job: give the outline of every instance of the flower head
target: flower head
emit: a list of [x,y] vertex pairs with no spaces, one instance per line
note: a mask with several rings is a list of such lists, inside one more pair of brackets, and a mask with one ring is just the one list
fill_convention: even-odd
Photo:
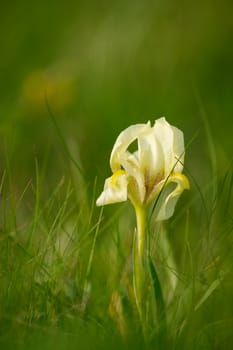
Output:
[[[113,147],[110,159],[110,165],[113,175],[105,180],[104,190],[97,200],[96,204],[98,206],[130,200],[134,206],[141,206],[145,207],[154,201],[158,200],[157,204],[156,219],[161,220],[167,219],[173,214],[177,200],[184,189],[189,189],[189,182],[185,175],[182,175],[184,159],[184,140],[182,131],[171,125],[163,117],[155,121],[155,123],[152,127],[150,123],[132,125],[120,133]],[[135,152],[130,152],[129,147],[137,140],[137,148]]]

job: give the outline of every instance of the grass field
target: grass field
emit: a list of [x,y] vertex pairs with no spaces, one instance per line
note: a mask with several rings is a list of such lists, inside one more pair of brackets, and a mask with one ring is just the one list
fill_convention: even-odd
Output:
[[[233,7],[231,1],[137,1],[48,3],[44,1],[34,4],[25,0],[15,4],[7,3],[1,5],[0,24],[0,243],[0,348],[4,349],[185,349],[202,350],[233,349],[233,210],[232,196],[233,176],[232,149],[233,113],[232,94],[233,28],[232,13]],[[98,208],[94,203],[102,190],[105,178],[110,176],[109,159],[113,144],[120,132],[131,124],[151,122],[163,115],[184,132],[186,148],[184,172],[190,181],[190,190],[183,193],[171,219],[156,223],[153,217],[148,221],[147,234],[150,244],[150,252],[159,280],[155,284],[155,299],[150,285],[145,304],[148,338],[143,337],[133,291],[133,236],[136,223],[133,209],[129,202]],[[161,318],[160,308],[162,301],[164,310]]]

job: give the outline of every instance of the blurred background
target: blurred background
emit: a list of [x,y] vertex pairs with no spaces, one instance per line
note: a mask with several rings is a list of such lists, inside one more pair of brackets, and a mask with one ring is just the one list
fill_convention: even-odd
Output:
[[[87,179],[93,181],[97,174],[100,180],[110,174],[108,162],[113,143],[120,131],[131,124],[144,122],[166,116],[167,120],[184,131],[186,143],[194,138],[187,151],[187,166],[199,183],[209,183],[214,162],[223,173],[232,157],[233,105],[232,101],[233,83],[233,47],[232,43],[233,27],[233,2],[228,0],[182,1],[157,0],[151,1],[128,0],[124,1],[48,1],[33,2],[26,0],[12,3],[3,0],[1,4],[0,19],[0,156],[2,173],[6,151],[12,167],[15,183],[20,186],[29,180],[34,169],[34,154],[38,157],[40,164],[46,164],[47,169],[46,180],[53,182],[55,178],[60,178],[65,171],[63,149],[50,115],[52,112],[74,158],[81,163]],[[214,147],[211,152],[211,136]]]
[[[44,317],[57,324],[64,315],[73,315],[81,297],[73,287],[79,270],[85,273],[99,211],[91,200],[96,198],[102,189],[105,178],[110,175],[109,157],[116,138],[122,130],[132,124],[150,122],[162,116],[183,131],[187,147],[185,169],[191,183],[191,190],[185,192],[178,204],[179,208],[173,218],[165,225],[176,256],[181,259],[181,250],[189,240],[185,235],[190,231],[190,244],[194,266],[187,266],[187,281],[196,274],[207,299],[211,293],[210,302],[200,314],[194,316],[186,338],[197,337],[194,328],[209,327],[210,322],[221,326],[228,345],[226,334],[232,335],[232,260],[232,174],[229,169],[232,164],[233,102],[233,2],[229,0],[175,0],[61,1],[57,0],[32,2],[28,0],[14,1],[1,0],[0,12],[0,184],[1,196],[0,200],[1,266],[0,276],[6,276],[1,300],[3,336],[12,338],[9,324],[11,318],[15,322],[17,333],[21,332],[18,320],[27,326]],[[104,320],[103,303],[107,311],[113,284],[118,285],[119,252],[122,244],[124,254],[131,252],[132,230],[135,221],[131,207],[127,204],[123,207],[111,206],[104,208],[104,219],[101,223],[101,238],[95,249],[93,281],[94,302],[90,307],[99,322],[99,314]],[[78,265],[75,248],[70,255],[53,255],[57,265],[51,262],[51,271],[55,270],[58,283],[51,287],[37,282],[34,273],[26,273],[28,268],[37,271],[38,245],[43,253],[50,249],[48,238],[55,246],[66,229],[73,234],[65,236],[80,248],[81,259]],[[83,170],[85,181],[71,172],[70,155]],[[71,177],[77,188],[77,200],[69,187]],[[221,271],[228,274],[219,288]],[[119,248],[114,240],[118,233],[122,241]],[[216,323],[223,319],[231,320],[226,332],[226,323]],[[60,218],[60,223],[56,221],[63,209],[68,215]],[[211,345],[209,349],[225,349],[223,343],[215,347]],[[47,306],[47,294],[51,295],[51,305]],[[35,243],[27,238],[35,233]],[[198,342],[197,349],[208,349]],[[183,286],[178,297],[186,293]],[[215,335],[217,331],[213,327],[209,330]],[[26,241],[26,251],[20,252]],[[106,250],[110,263],[106,263]],[[46,200],[39,203],[44,194]],[[46,258],[41,264],[47,266]],[[107,289],[102,292],[107,280]]]

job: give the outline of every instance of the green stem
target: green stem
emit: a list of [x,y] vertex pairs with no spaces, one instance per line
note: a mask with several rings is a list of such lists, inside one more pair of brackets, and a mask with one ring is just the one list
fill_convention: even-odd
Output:
[[134,206],[136,215],[137,226],[135,239],[134,242],[134,290],[136,302],[137,307],[141,323],[142,329],[144,336],[146,336],[146,324],[145,315],[145,287],[146,273],[145,269],[146,263],[145,265],[146,234],[145,236],[146,230],[145,231],[146,221],[146,217],[145,208],[142,206]]
[[145,222],[146,224],[145,218],[146,220],[145,213],[145,209],[142,207],[135,207],[137,224],[137,246],[138,254],[143,264],[146,262],[144,262],[145,258]]

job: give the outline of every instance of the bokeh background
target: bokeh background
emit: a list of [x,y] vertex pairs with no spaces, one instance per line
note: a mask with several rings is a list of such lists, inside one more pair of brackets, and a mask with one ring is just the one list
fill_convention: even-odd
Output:
[[165,114],[169,122],[183,129],[187,143],[196,135],[188,150],[187,164],[196,180],[208,183],[210,177],[211,159],[203,115],[207,118],[219,169],[224,169],[232,156],[233,105],[232,101],[233,81],[233,52],[232,39],[233,35],[232,2],[227,0],[183,1],[108,1],[42,1],[35,3],[24,0],[17,2],[1,1],[0,24],[0,131],[1,135],[0,146],[1,161],[6,150],[17,175],[15,181],[24,183],[34,170],[34,153],[42,163],[47,158],[48,170],[47,181],[54,181],[53,176],[61,176],[64,171],[63,156],[57,134],[48,111],[47,101],[74,156],[82,165],[88,180],[93,180],[96,175],[104,177],[110,173],[108,161],[113,143],[121,130],[131,124],[155,119]]
[[[7,203],[6,218],[0,229],[4,242],[12,236],[13,253],[7,264],[7,274],[19,270],[14,254],[19,231],[24,229],[32,221],[32,232],[45,214],[49,232],[55,216],[64,203],[58,183],[62,179],[69,181],[71,156],[83,170],[85,184],[90,192],[90,202],[102,190],[104,179],[110,175],[109,158],[113,144],[120,131],[132,124],[152,121],[162,116],[183,131],[187,145],[185,169],[191,183],[191,190],[181,198],[177,215],[169,225],[171,240],[175,240],[174,249],[176,256],[180,257],[180,248],[183,243],[184,217],[187,201],[193,215],[190,219],[190,243],[193,251],[194,269],[206,272],[206,267],[212,259],[209,235],[221,262],[226,255],[226,273],[232,270],[232,210],[229,206],[231,193],[224,185],[224,176],[228,173],[229,189],[232,189],[232,179],[229,169],[232,164],[233,102],[233,2],[229,0],[178,0],[58,1],[35,1],[23,0],[14,2],[2,0],[0,6],[0,179],[4,178],[6,169],[7,185],[3,192]],[[225,283],[225,290],[221,287],[200,318],[196,317],[195,322],[199,325],[225,318],[230,319],[229,334],[232,328],[231,310],[233,285],[231,272]],[[95,266],[94,283],[99,289],[95,291],[97,303],[104,298],[102,287],[109,272],[105,253],[109,250],[109,231],[118,224],[110,214],[118,212],[118,206],[105,208],[105,222],[97,257],[103,257]],[[36,211],[36,173],[37,161],[40,175],[40,196],[57,203],[47,211],[46,205],[41,219]],[[133,210],[126,205],[122,210],[126,214],[117,228],[119,232],[121,228],[131,233],[134,223]],[[77,205],[83,225],[82,232],[86,232],[86,219],[82,213],[90,210]],[[211,226],[206,218],[200,192],[210,212]],[[8,201],[14,202],[14,195],[17,200],[13,204],[13,213],[8,221]],[[13,316],[17,307],[21,311],[17,296],[14,304],[9,303]],[[82,195],[83,183],[77,175],[77,191]],[[91,235],[83,265],[85,270],[92,239]],[[91,217],[93,228],[98,218],[99,212]],[[6,332],[10,328],[4,317],[2,323]],[[180,235],[173,234],[173,227],[182,229]],[[222,205],[221,188],[224,188],[224,199],[227,204]],[[5,274],[5,258],[2,254],[2,270]],[[59,197],[58,201],[54,194],[58,187]],[[4,253],[8,256],[8,242]],[[13,238],[12,232],[15,226],[16,234]],[[3,230],[9,226],[9,233]],[[64,286],[63,275],[60,284]],[[19,282],[18,290],[23,290]],[[73,196],[69,201],[73,205]],[[220,200],[215,202],[218,195]],[[216,207],[220,214],[216,214]]]

